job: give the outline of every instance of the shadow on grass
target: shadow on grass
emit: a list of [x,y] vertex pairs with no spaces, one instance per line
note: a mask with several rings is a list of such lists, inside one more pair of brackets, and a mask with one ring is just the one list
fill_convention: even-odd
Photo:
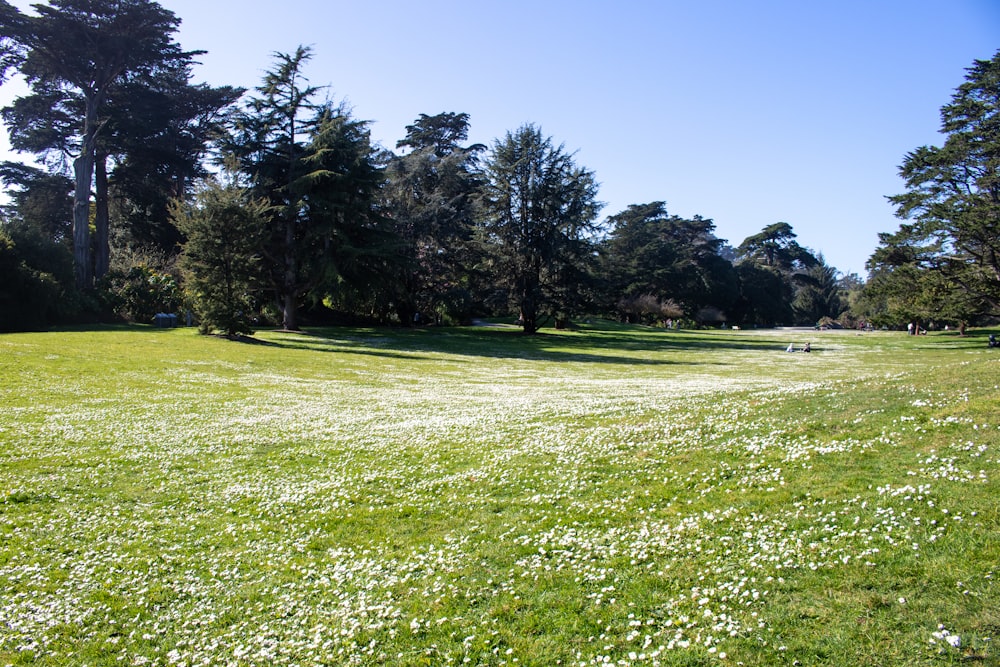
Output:
[[[255,336],[241,336],[235,342],[274,349],[343,353],[403,360],[430,360],[438,354],[501,359],[654,366],[677,365],[700,365],[723,366],[739,361],[727,361],[726,351],[784,351],[787,336],[807,341],[809,331],[760,330],[737,332],[724,330],[674,331],[601,321],[593,324],[583,324],[570,331],[545,330],[532,336],[524,335],[520,328],[508,325],[408,328],[376,327],[318,327],[303,331],[262,330]],[[969,349],[985,348],[988,334],[996,330],[973,330],[962,338],[955,332],[940,332],[916,341],[925,345]],[[91,327],[73,327],[62,330],[162,332],[166,330],[144,325],[111,325]],[[715,353],[708,362],[696,353]],[[673,353],[666,359],[662,353]]]
[[372,355],[403,359],[425,358],[425,354],[448,354],[490,358],[634,365],[724,365],[725,361],[686,360],[682,357],[670,359],[644,357],[643,353],[734,350],[778,350],[773,339],[738,339],[726,334],[670,332],[639,327],[611,325],[587,325],[575,330],[526,336],[518,328],[507,326],[484,326],[400,329],[388,328],[324,328],[301,332],[273,331],[281,338],[264,341],[269,345],[282,348]]

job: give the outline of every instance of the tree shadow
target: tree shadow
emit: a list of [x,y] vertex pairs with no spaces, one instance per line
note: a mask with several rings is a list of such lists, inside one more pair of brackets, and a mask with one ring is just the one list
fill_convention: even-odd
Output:
[[775,341],[765,339],[738,339],[723,333],[716,335],[701,331],[695,335],[647,328],[590,325],[566,332],[525,335],[518,328],[507,326],[432,327],[422,328],[366,328],[352,327],[318,328],[300,332],[271,332],[281,338],[264,341],[268,345],[279,348],[357,354],[409,360],[429,359],[438,354],[500,359],[655,366],[676,365],[728,365],[724,360],[715,361],[654,358],[641,356],[667,351],[776,350]]

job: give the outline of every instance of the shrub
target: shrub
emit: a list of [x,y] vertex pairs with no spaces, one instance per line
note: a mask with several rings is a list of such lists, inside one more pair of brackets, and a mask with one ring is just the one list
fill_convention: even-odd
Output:
[[111,271],[102,279],[100,287],[105,303],[117,315],[128,321],[144,323],[151,323],[155,315],[162,312],[172,313],[178,309],[181,303],[181,292],[176,278],[168,273],[162,273],[146,266],[134,266],[126,271]]
[[0,331],[38,330],[72,316],[70,305],[75,302],[66,298],[68,293],[72,292],[72,259],[64,246],[44,238],[40,233],[21,227],[4,226],[0,231]]
[[662,300],[651,293],[621,298],[616,306],[627,322],[650,323],[657,321],[682,317],[684,313],[683,308],[671,299]]

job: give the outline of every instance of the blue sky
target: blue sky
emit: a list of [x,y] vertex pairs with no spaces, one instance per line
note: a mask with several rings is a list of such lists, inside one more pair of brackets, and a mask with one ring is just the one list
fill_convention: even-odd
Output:
[[[185,49],[206,49],[194,80],[253,88],[272,64],[274,52],[292,52],[300,43],[315,49],[307,74],[314,85],[326,85],[332,99],[347,101],[356,117],[370,121],[374,139],[390,149],[420,113],[465,112],[471,115],[470,141],[488,144],[526,123],[534,123],[597,175],[604,218],[634,204],[663,200],[671,214],[712,218],[718,236],[735,245],[775,221],[791,223],[801,244],[823,253],[828,263],[843,271],[864,274],[864,263],[876,246],[878,232],[895,230],[899,223],[884,196],[903,192],[897,169],[907,152],[923,144],[940,144],[939,113],[975,59],[990,59],[1000,47],[1000,3],[995,0],[730,1],[466,0],[286,0],[282,2],[235,0],[160,0],[183,21],[177,39]],[[18,93],[15,86],[0,87],[0,105]]]

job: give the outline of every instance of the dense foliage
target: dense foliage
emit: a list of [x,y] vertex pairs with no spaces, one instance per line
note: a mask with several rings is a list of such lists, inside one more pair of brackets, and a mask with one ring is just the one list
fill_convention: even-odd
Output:
[[593,173],[577,166],[562,146],[556,147],[536,126],[526,125],[496,142],[485,170],[485,184],[481,196],[482,215],[479,230],[479,240],[486,269],[499,297],[497,306],[515,311],[526,333],[535,333],[545,316],[563,320],[582,301],[577,288],[585,282],[590,237],[598,208],[596,200],[597,185]]
[[917,326],[932,321],[964,324],[981,320],[985,316],[1000,316],[1000,51],[990,60],[976,60],[950,102],[941,109],[941,133],[946,136],[942,146],[922,146],[907,154],[900,171],[908,191],[890,198],[900,218],[906,220],[895,233],[880,233],[880,245],[869,261],[872,278],[866,294],[873,312],[886,321],[908,320]]
[[[1000,313],[1000,262],[998,258],[997,95],[1000,60],[978,61],[943,114],[944,148],[921,148],[909,155],[901,171],[910,191],[892,199],[908,222],[897,234],[883,234],[866,291],[858,276],[842,276],[815,251],[798,245],[791,223],[775,222],[733,247],[716,236],[712,219],[671,215],[662,201],[632,205],[601,220],[597,176],[538,127],[529,123],[486,146],[467,144],[471,119],[464,113],[420,114],[391,152],[371,142],[369,127],[307,82],[310,48],[274,54],[274,65],[254,91],[191,84],[189,66],[197,52],[185,52],[172,40],[180,19],[150,0],[124,2],[53,0],[32,17],[0,0],[0,65],[4,79],[16,71],[29,83],[29,92],[1,111],[14,148],[36,155],[44,168],[15,163],[0,165],[9,203],[2,211],[5,267],[3,328],[35,328],[81,316],[148,321],[151,310],[179,309],[181,300],[170,292],[206,293],[196,271],[179,272],[176,259],[191,241],[189,222],[173,218],[215,186],[203,183],[212,157],[246,193],[245,202],[262,202],[266,210],[247,214],[267,219],[250,252],[257,259],[240,316],[291,328],[333,318],[412,324],[453,322],[488,316],[519,320],[527,333],[589,313],[652,324],[769,326],[872,322],[897,327],[909,321],[968,322]],[[31,237],[44,239],[53,256],[43,262]],[[45,267],[63,266],[67,251],[73,257],[74,276]],[[19,303],[33,293],[31,307]]]
[[201,330],[206,333],[218,330],[229,336],[252,333],[254,315],[257,309],[256,295],[262,276],[260,249],[265,236],[268,220],[266,203],[252,200],[248,192],[232,184],[223,184],[211,179],[198,190],[193,201],[177,204],[174,213],[175,222],[187,238],[181,260],[191,304],[198,316]]

